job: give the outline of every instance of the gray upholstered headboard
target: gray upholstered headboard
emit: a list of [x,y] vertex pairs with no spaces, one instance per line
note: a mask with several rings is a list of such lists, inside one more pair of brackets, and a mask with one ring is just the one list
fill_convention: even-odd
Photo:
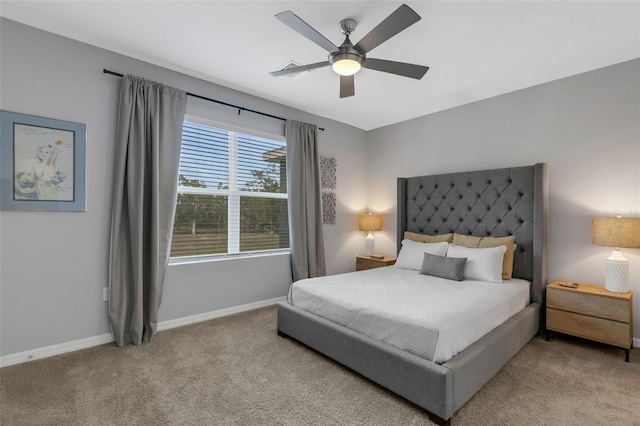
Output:
[[405,231],[433,235],[453,232],[466,235],[501,237],[514,234],[517,247],[515,254],[513,276],[531,281],[531,299],[535,302],[542,302],[547,281],[547,255],[546,251],[547,233],[547,175],[546,164],[540,163],[532,166],[403,178],[398,178],[398,251]]

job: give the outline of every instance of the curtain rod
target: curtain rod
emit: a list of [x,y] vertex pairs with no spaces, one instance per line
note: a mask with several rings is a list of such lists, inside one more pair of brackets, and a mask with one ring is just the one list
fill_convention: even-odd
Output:
[[[186,92],[187,95],[219,104],[233,108],[238,110],[239,115],[241,111],[245,111],[264,116],[283,121],[286,121],[286,118],[281,117],[265,113],[258,111],[235,105],[214,99],[202,96],[194,93]],[[123,74],[112,71],[103,68],[103,73],[109,74],[120,77],[123,77]],[[326,129],[318,127],[319,130],[323,131]]]

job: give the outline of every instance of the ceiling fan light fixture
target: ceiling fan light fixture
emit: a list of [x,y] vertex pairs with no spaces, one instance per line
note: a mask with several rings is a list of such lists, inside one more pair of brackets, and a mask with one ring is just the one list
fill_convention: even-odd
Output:
[[351,59],[345,58],[347,59],[342,59],[337,61],[332,64],[332,69],[338,74],[342,76],[350,76],[355,74],[361,69],[361,65],[358,61]]
[[329,61],[332,66],[332,69],[338,74],[342,76],[350,76],[356,74],[361,68],[364,58],[349,45],[351,44],[343,44],[340,51],[334,52],[329,55]]

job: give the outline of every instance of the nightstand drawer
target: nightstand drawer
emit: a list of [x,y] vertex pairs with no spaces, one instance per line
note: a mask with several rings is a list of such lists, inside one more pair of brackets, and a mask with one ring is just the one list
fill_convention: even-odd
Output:
[[547,309],[547,328],[550,330],[590,339],[624,348],[629,348],[631,344],[630,328],[628,324],[580,314],[552,309]]
[[547,307],[597,317],[628,323],[630,322],[629,301],[625,300],[601,296],[595,296],[591,294],[568,290],[561,290],[549,287],[547,297]]
[[367,256],[360,256],[360,255],[356,257],[356,270],[358,271],[376,268],[394,265],[396,260],[394,257],[385,256],[381,259],[374,259]]

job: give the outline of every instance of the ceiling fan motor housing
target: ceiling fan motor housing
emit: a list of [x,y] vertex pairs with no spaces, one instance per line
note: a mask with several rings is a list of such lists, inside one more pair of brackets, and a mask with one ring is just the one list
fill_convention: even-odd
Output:
[[365,59],[365,55],[357,51],[349,39],[348,33],[346,38],[342,45],[340,46],[338,51],[332,52],[328,55],[330,64],[332,65],[336,62],[343,60],[352,60],[357,62],[362,65]]
[[361,65],[364,62],[365,56],[356,50],[348,37],[355,29],[358,23],[354,19],[348,18],[340,21],[340,27],[342,32],[346,37],[342,45],[340,46],[338,51],[332,52],[328,55],[330,64],[332,65],[338,61],[347,60],[354,61]]

